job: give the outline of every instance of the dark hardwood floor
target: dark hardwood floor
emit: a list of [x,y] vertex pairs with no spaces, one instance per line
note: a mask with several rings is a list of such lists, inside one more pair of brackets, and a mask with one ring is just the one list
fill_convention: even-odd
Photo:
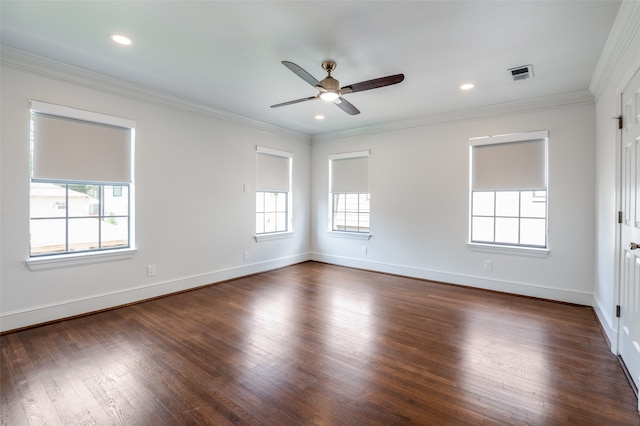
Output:
[[517,425],[640,425],[635,397],[614,355],[609,350],[591,308],[558,303],[309,262],[152,301],[1,336],[1,417],[3,425],[48,425],[91,424],[174,425],[179,424],[324,425],[417,424],[440,425],[512,424]]

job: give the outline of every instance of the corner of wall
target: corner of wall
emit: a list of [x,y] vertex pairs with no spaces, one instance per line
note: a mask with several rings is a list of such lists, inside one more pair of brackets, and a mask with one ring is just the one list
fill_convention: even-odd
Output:
[[610,349],[613,354],[617,353],[617,335],[618,337],[617,322],[606,312],[608,312],[597,297],[594,295],[593,302],[593,306],[594,312],[605,337],[610,345]]

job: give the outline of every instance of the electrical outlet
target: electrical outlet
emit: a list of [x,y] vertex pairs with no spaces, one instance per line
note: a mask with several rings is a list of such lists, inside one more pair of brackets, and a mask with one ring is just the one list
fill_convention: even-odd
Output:
[[248,261],[249,259],[249,252],[247,251],[244,252],[244,258],[243,256],[244,261]]
[[152,264],[147,266],[147,276],[151,277],[156,275],[156,265],[154,264]]
[[490,271],[491,269],[492,271],[492,261],[490,260],[484,260],[484,270]]
[[361,249],[361,253],[364,255],[367,255],[368,251],[368,248],[365,246],[364,245]]

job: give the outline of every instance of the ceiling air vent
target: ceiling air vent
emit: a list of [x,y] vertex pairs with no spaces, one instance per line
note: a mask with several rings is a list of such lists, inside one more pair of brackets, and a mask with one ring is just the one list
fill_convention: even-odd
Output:
[[527,79],[533,76],[533,70],[532,65],[526,65],[517,67],[508,70],[510,74],[514,81],[518,81]]

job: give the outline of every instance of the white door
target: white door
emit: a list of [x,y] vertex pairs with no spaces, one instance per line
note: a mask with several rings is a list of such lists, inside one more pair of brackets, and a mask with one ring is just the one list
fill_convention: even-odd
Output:
[[622,94],[622,112],[623,116],[622,141],[622,205],[621,244],[622,262],[620,286],[620,313],[618,351],[635,383],[637,388],[640,388],[640,69],[632,79]]

